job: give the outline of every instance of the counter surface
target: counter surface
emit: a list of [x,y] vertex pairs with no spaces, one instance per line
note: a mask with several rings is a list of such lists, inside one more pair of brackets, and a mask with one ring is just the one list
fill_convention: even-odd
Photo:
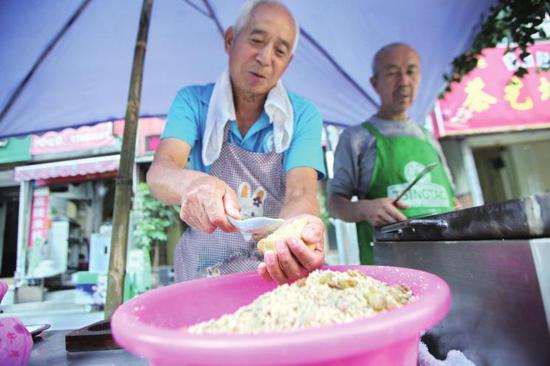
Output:
[[54,365],[58,366],[71,365],[91,365],[98,366],[107,365],[111,366],[144,365],[148,365],[147,360],[138,356],[132,354],[123,349],[73,353],[65,351],[65,335],[72,330],[55,330],[53,331],[46,331],[36,338],[35,338],[30,360],[29,365],[32,366]]

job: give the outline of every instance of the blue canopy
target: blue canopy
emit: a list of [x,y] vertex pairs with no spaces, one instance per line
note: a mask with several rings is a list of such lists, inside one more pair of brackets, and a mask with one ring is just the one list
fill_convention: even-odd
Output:
[[[40,0],[0,1],[0,110],[3,114],[0,124],[0,137],[37,133],[122,118],[125,114],[133,55],[141,7],[141,0],[94,1]],[[481,18],[497,0],[351,0],[341,1],[319,0],[288,0],[287,4],[300,24],[302,33],[297,52],[283,79],[288,89],[312,100],[320,109],[326,122],[347,125],[360,123],[377,109],[378,99],[369,82],[372,56],[382,45],[397,41],[406,42],[418,49],[422,59],[423,75],[420,93],[411,113],[419,120],[431,109],[434,100],[444,85],[443,74],[449,71],[451,60],[469,47],[478,30]],[[177,91],[184,85],[210,82],[216,79],[226,66],[227,57],[223,49],[223,31],[235,20],[242,0],[157,0],[154,4],[146,56],[140,116],[164,116]]]

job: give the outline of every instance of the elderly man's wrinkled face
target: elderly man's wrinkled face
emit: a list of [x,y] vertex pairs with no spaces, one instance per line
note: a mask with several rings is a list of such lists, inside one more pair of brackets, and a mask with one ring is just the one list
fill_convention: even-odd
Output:
[[296,34],[295,26],[292,18],[284,8],[274,5],[261,4],[255,8],[247,24],[235,36],[233,27],[225,33],[225,44],[229,57],[229,64],[231,79],[233,84],[234,92],[249,96],[266,95],[275,85],[286,69],[292,57],[292,47]]
[[420,60],[418,55],[415,50],[404,45],[399,45],[389,49],[383,53],[378,62],[377,74],[371,78],[372,84],[380,97],[382,106],[381,108],[397,114],[405,113],[414,101],[417,93],[421,77]]

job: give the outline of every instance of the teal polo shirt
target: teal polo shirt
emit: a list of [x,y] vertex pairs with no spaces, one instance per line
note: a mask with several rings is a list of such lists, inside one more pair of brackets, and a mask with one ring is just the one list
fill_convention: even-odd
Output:
[[[208,173],[211,167],[203,164],[201,155],[202,149],[202,137],[205,131],[208,108],[214,84],[205,85],[197,85],[185,87],[178,92],[170,108],[165,128],[160,139],[175,138],[186,142],[191,145],[189,168]],[[326,176],[321,144],[322,118],[317,108],[309,101],[299,96],[289,92],[289,98],[293,107],[294,117],[294,124],[293,133],[290,145],[283,153],[283,165],[285,172],[296,167],[309,167],[317,170],[319,180]],[[246,134],[242,136],[235,121],[230,121],[230,132],[228,136],[229,142],[247,151],[261,153],[267,153],[273,150],[273,126],[264,110]]]

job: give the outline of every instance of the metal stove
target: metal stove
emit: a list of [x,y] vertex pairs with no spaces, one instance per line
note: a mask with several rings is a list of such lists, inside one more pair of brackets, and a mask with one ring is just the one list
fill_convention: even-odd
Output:
[[477,365],[550,365],[550,194],[538,194],[526,198],[485,205],[443,214],[429,216],[378,227],[375,232],[374,255],[376,264],[400,266],[421,269],[438,275],[447,281],[451,288],[453,299],[452,307],[448,315],[423,338],[432,353],[443,358],[450,349],[459,349]]

